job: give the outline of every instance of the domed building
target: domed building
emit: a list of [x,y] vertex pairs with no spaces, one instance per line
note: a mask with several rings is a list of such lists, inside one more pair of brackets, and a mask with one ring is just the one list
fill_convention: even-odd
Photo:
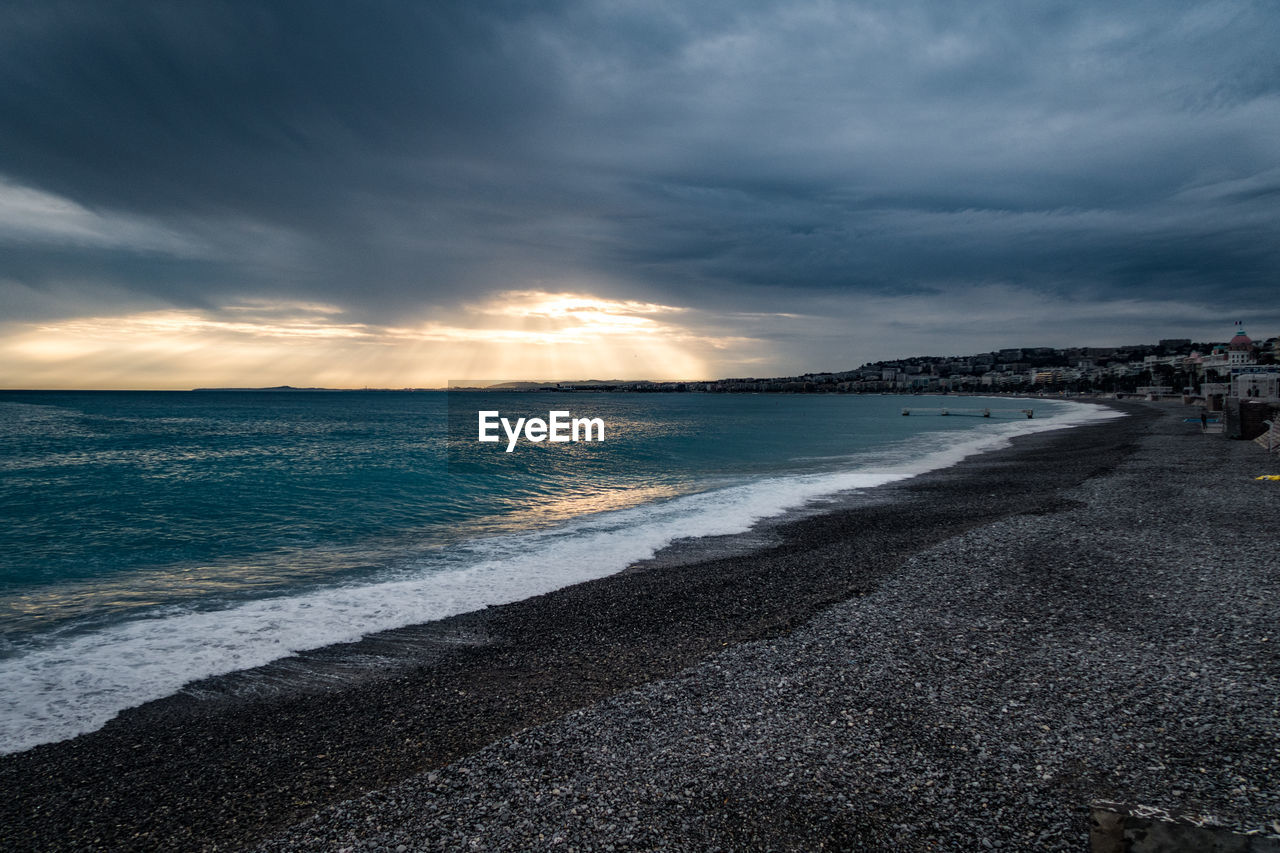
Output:
[[1255,362],[1255,346],[1252,340],[1245,332],[1241,324],[1237,323],[1236,333],[1227,345],[1228,359],[1228,366],[1251,364]]
[[[1229,400],[1274,404],[1280,401],[1280,369],[1276,365],[1259,363],[1257,346],[1245,332],[1241,324],[1237,323],[1236,334],[1228,343],[1226,349],[1227,364],[1224,371]],[[1241,414],[1243,427],[1243,420],[1248,420]],[[1262,419],[1261,415],[1254,419]]]
[[1210,411],[1221,411],[1229,400],[1250,399],[1275,402],[1280,394],[1280,369],[1273,365],[1260,365],[1258,358],[1258,349],[1254,342],[1246,333],[1241,323],[1237,323],[1235,333],[1228,343],[1215,345],[1208,354],[1197,359],[1189,358],[1187,364],[1202,378],[1201,393]]
[[1235,334],[1227,344],[1216,344],[1199,362],[1207,377],[1216,376],[1224,377],[1230,374],[1232,368],[1256,363],[1256,348],[1252,340],[1245,332],[1241,323],[1237,323]]

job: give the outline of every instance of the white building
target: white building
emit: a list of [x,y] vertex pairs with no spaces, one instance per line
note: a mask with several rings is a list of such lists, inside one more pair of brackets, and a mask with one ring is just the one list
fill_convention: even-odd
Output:
[[1230,396],[1242,399],[1257,399],[1267,402],[1280,402],[1280,366],[1243,366],[1232,370],[1230,380]]

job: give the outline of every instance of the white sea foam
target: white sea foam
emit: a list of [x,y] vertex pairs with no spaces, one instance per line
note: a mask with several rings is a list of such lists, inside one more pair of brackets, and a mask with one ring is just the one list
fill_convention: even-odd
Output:
[[555,528],[468,542],[451,552],[448,561],[430,562],[376,582],[330,587],[296,595],[255,600],[221,610],[157,614],[44,644],[0,662],[0,752],[15,752],[98,729],[123,709],[172,694],[193,680],[261,665],[303,650],[355,640],[368,634],[526,598],[617,572],[679,538],[741,533],[757,522],[841,491],[870,488],[954,464],[967,456],[1004,446],[1014,436],[1066,427],[1121,415],[1111,410],[1076,403],[1061,415],[1035,420],[985,423],[973,431],[932,433],[917,437],[900,462],[828,473],[775,477],[651,504],[579,518]]

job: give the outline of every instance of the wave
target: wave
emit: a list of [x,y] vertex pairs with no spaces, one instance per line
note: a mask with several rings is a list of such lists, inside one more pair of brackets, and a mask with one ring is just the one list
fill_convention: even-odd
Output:
[[744,533],[760,522],[841,492],[872,488],[955,464],[968,456],[1006,446],[1012,437],[1122,416],[1110,409],[1071,403],[1065,413],[1038,420],[983,424],[971,431],[924,433],[886,453],[839,471],[763,478],[718,489],[577,518],[552,528],[464,542],[378,579],[253,600],[219,610],[165,609],[86,633],[39,639],[0,663],[0,678],[7,687],[0,701],[0,753],[15,752],[99,729],[122,710],[171,695],[192,681],[267,664],[297,652],[360,639],[369,634],[520,600],[621,571],[679,539]]

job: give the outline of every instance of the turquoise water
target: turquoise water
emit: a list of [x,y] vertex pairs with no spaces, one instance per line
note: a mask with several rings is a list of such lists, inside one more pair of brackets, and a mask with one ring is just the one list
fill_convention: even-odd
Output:
[[[1009,400],[928,400],[877,396],[380,392],[0,392],[0,675],[8,687],[0,705],[0,750],[10,751],[96,728],[122,708],[170,693],[191,679],[256,665],[298,650],[524,597],[619,570],[681,537],[737,532],[823,495],[880,485],[1000,444],[1011,434],[1096,417],[1096,409],[1058,401],[1035,401],[1036,420],[900,416],[902,405],[1019,406]],[[476,443],[476,410],[545,418],[552,409],[603,419],[607,434],[601,443],[491,444]]]

